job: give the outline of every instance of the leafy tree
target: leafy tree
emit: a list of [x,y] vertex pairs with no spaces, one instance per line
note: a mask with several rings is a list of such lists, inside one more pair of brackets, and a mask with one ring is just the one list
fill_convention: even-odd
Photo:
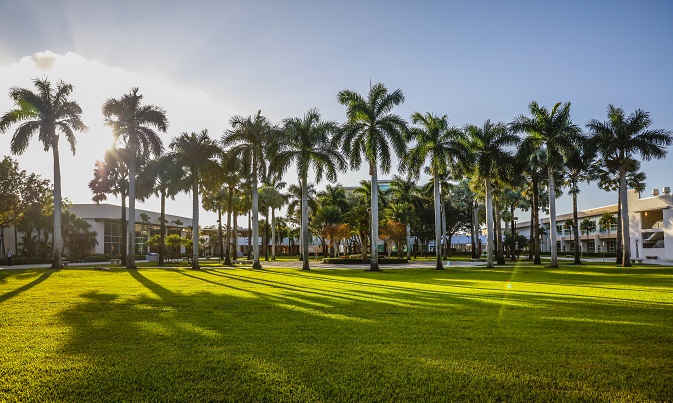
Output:
[[389,232],[388,233],[389,237],[391,236],[398,245],[398,254],[401,258],[401,249],[399,246],[400,241],[396,239],[397,231],[397,226],[392,225],[391,221],[396,222],[404,226],[404,238],[407,248],[407,258],[409,258],[411,246],[410,235],[410,225],[415,219],[415,210],[413,204],[406,202],[391,202],[384,212],[384,215],[388,217],[387,223]]
[[201,186],[207,187],[207,181],[212,178],[217,178],[220,167],[216,160],[221,151],[218,145],[208,136],[207,129],[197,133],[183,133],[171,142],[170,147],[176,165],[183,168],[184,176],[181,188],[192,193],[192,202],[193,210],[192,225],[194,229],[192,233],[192,269],[199,269],[199,239],[198,235],[199,221],[199,190]]
[[69,253],[69,259],[75,261],[82,261],[98,243],[97,238],[97,233],[91,230],[90,224],[68,211],[63,213],[63,225],[64,247]]
[[348,160],[352,169],[360,169],[363,157],[368,165],[371,178],[371,255],[370,271],[379,271],[378,254],[375,241],[378,237],[378,173],[379,165],[383,173],[389,173],[391,166],[391,146],[398,158],[403,159],[407,151],[404,135],[406,128],[406,122],[399,116],[392,113],[392,109],[404,102],[404,95],[399,89],[389,93],[384,84],[378,83],[371,87],[367,99],[363,98],[360,94],[349,90],[343,90],[338,93],[338,101],[346,107],[347,122],[343,128],[341,139],[342,148]]
[[[181,168],[176,164],[173,155],[163,155],[156,159],[151,160],[145,165],[143,174],[139,175],[139,180],[143,182],[139,184],[138,189],[145,192],[139,196],[143,198],[152,194],[159,195],[160,199],[160,216],[158,220],[160,224],[159,254],[158,265],[163,267],[166,253],[166,210],[165,205],[167,197],[173,198],[179,192],[178,183],[184,173]],[[182,225],[181,221],[177,226]]]
[[436,270],[443,270],[441,251],[439,247],[442,236],[442,228],[440,191],[440,178],[448,176],[453,168],[467,159],[467,151],[463,138],[463,134],[458,128],[450,126],[446,115],[439,117],[429,113],[423,115],[417,111],[411,116],[412,123],[419,126],[409,129],[409,138],[417,143],[409,151],[404,164],[417,179],[421,170],[428,160],[428,169],[433,178],[435,218],[435,238]]
[[570,116],[570,103],[556,103],[550,111],[533,101],[529,105],[530,118],[520,114],[510,125],[512,131],[529,134],[525,141],[531,144],[525,147],[530,149],[541,148],[546,149],[547,160],[549,199],[549,208],[551,231],[551,262],[550,267],[558,267],[557,254],[557,235],[555,230],[556,224],[555,185],[555,174],[562,164],[562,156],[574,148],[581,134],[581,129],[572,122]]
[[573,200],[573,223],[571,227],[574,229],[574,264],[581,264],[580,253],[580,240],[578,234],[579,222],[577,204],[577,197],[580,192],[579,183],[583,181],[589,182],[591,175],[591,166],[596,154],[594,149],[587,143],[587,139],[583,136],[578,138],[577,148],[568,150],[565,156],[564,161],[565,172],[564,173],[564,186],[568,187]]
[[673,141],[673,132],[662,129],[650,129],[652,122],[648,112],[638,109],[627,117],[622,109],[609,104],[607,113],[609,118],[605,123],[594,119],[588,122],[587,127],[593,136],[592,143],[600,153],[604,160],[613,162],[617,165],[619,173],[619,190],[621,202],[621,231],[624,242],[622,265],[626,267],[631,266],[630,254],[628,205],[627,190],[627,173],[635,155],[639,154],[644,160],[648,161],[654,158],[660,159],[665,157],[667,153],[667,148]]
[[230,119],[231,130],[226,131],[221,141],[224,148],[230,148],[228,151],[239,155],[245,160],[250,162],[252,195],[251,205],[252,213],[252,235],[255,245],[253,249],[253,269],[262,269],[259,259],[259,250],[258,246],[259,238],[259,206],[258,181],[264,178],[266,171],[267,151],[273,148],[274,137],[276,129],[265,116],[261,116],[261,109],[257,114],[246,117],[237,115]]
[[40,236],[40,229],[45,228],[45,236],[49,236],[46,229],[49,225],[47,220],[54,213],[47,214],[45,207],[49,204],[53,205],[51,184],[49,180],[43,179],[38,175],[33,173],[29,174],[19,168],[18,162],[7,156],[0,162],[0,257],[5,257],[4,228],[11,223],[17,224],[22,221],[22,218],[32,212],[31,227],[35,227],[38,231],[38,241]]
[[412,208],[407,214],[405,214],[398,216],[406,226],[407,259],[410,259],[411,247],[411,238],[410,234],[411,230],[411,223],[416,219],[416,215],[414,205],[419,196],[417,183],[411,175],[404,178],[394,174],[390,183],[389,193],[396,203],[402,204],[406,204]]
[[588,218],[584,218],[580,224],[580,232],[585,234],[588,237],[590,233],[596,230],[596,225],[594,221],[587,217]]
[[[132,88],[129,93],[125,94],[120,99],[108,98],[102,106],[102,113],[105,118],[105,124],[111,127],[115,138],[117,142],[123,144],[130,154],[127,163],[129,175],[128,193],[129,197],[129,224],[127,229],[129,239],[133,240],[135,236],[135,212],[136,190],[136,157],[146,160],[151,155],[157,156],[161,154],[163,147],[162,142],[155,129],[161,132],[166,132],[168,122],[164,110],[154,105],[141,105],[143,96],[138,94],[138,88]],[[127,268],[135,270],[135,247],[127,252]]]
[[126,200],[128,192],[128,171],[127,164],[123,161],[128,161],[129,156],[127,150],[114,148],[105,152],[103,161],[97,160],[94,167],[94,178],[90,181],[88,185],[93,194],[92,199],[97,204],[107,199],[107,194],[118,195],[121,199],[121,244],[120,248],[122,265],[127,264],[127,252],[128,240],[126,212]]
[[338,171],[344,170],[346,165],[343,156],[337,151],[333,139],[338,130],[337,123],[330,121],[322,121],[318,109],[311,109],[301,118],[292,118],[284,120],[284,140],[279,143],[274,162],[277,172],[285,172],[289,167],[291,163],[296,163],[301,191],[301,229],[302,257],[303,261],[302,270],[309,270],[308,254],[309,226],[308,212],[309,204],[309,192],[308,177],[309,169],[313,168],[315,172],[316,183],[320,183],[324,174],[328,181],[335,182]]
[[611,229],[611,226],[616,225],[617,225],[617,219],[611,213],[607,212],[602,214],[600,218],[598,223],[601,229],[606,231],[608,235],[608,239],[609,238]]
[[504,123],[492,123],[488,119],[481,128],[471,124],[464,128],[467,137],[466,144],[470,152],[469,162],[466,171],[471,170],[475,178],[485,184],[487,238],[487,267],[493,267],[493,214],[492,181],[496,176],[498,165],[502,162],[512,158],[512,154],[505,148],[519,144],[519,138],[510,131]]
[[74,156],[76,147],[75,131],[83,132],[88,129],[81,120],[82,110],[76,102],[68,99],[73,90],[72,85],[59,81],[54,89],[46,78],[33,80],[37,93],[25,88],[14,87],[10,89],[9,96],[14,103],[16,108],[9,111],[0,118],[0,133],[4,133],[14,124],[21,123],[15,131],[11,141],[10,148],[13,154],[22,154],[27,148],[31,137],[36,133],[46,152],[52,149],[54,177],[53,181],[54,223],[52,257],[52,269],[60,269],[63,244],[61,215],[62,207],[59,144],[60,133],[66,138]]

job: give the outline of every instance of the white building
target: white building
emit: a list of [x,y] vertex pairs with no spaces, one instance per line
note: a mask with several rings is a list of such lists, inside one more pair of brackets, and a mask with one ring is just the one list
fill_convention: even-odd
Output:
[[[669,187],[664,187],[661,192],[657,189],[653,190],[651,197],[642,198],[640,194],[632,190],[628,190],[629,224],[629,243],[632,258],[658,259],[673,260],[673,197]],[[607,212],[617,217],[617,204],[608,206],[599,207],[578,212],[579,224],[586,218],[594,223],[594,229],[587,234],[580,231],[580,246],[582,251],[591,252],[615,252],[618,225],[613,225],[609,228],[602,228],[598,223],[602,215]],[[557,242],[557,249],[559,254],[566,253],[574,251],[574,236],[571,229],[565,226],[565,221],[572,218],[572,213],[558,215],[556,220]],[[546,230],[546,235],[542,237],[541,250],[546,252],[550,251],[549,238],[549,217],[540,219],[540,225]],[[527,237],[530,235],[530,222],[517,223],[517,232]]]

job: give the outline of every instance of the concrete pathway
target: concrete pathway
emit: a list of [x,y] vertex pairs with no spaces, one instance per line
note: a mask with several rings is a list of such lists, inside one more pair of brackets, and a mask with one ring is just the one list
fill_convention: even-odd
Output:
[[[407,264],[380,264],[381,269],[387,270],[391,269],[414,268],[422,268],[431,269],[435,267],[435,261],[425,260],[420,261],[411,259]],[[355,264],[349,265],[327,264],[310,259],[309,262],[310,268],[329,269],[355,269],[364,270],[369,268],[369,264]],[[300,269],[302,266],[302,262],[298,260],[282,261],[268,261],[261,260],[262,267],[287,267]],[[5,260],[0,265],[0,270],[37,269],[51,268],[50,264],[15,265],[7,266]],[[459,267],[476,267],[485,266],[486,262],[454,261],[444,261],[444,268]],[[93,266],[99,265],[105,267],[110,267],[109,262],[81,262],[77,263],[71,263],[66,267]],[[644,259],[643,264],[659,265],[666,266],[673,266],[673,261],[657,259]],[[614,262],[614,258],[584,258],[583,261],[593,263],[604,263],[608,264]],[[573,261],[572,258],[559,257],[558,260],[565,263]],[[164,268],[186,268],[186,266],[172,266],[168,265]],[[136,260],[137,264],[147,262],[146,260]],[[213,262],[213,260],[202,259],[201,262]],[[542,259],[548,261],[549,257],[542,256]],[[122,268],[119,265],[113,267]]]

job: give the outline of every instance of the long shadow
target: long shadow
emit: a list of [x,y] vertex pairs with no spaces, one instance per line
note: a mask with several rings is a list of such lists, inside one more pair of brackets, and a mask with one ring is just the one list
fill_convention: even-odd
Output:
[[0,296],[0,302],[3,302],[24,292],[34,287],[47,280],[51,276],[54,271],[45,271],[44,273],[34,280],[12,291],[6,293]]
[[168,299],[168,298],[177,296],[177,294],[172,291],[165,288],[154,282],[141,274],[139,270],[128,270],[129,274],[141,284],[149,290],[159,297],[164,300]]

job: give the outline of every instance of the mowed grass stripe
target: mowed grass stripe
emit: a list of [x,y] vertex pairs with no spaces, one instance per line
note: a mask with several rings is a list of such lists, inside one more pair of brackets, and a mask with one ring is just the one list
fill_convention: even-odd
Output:
[[566,266],[555,270],[519,264],[492,269],[463,267],[446,270],[402,269],[373,273],[360,270],[324,270],[213,268],[203,270],[147,268],[135,271],[82,269],[0,271],[0,401],[534,401],[667,401],[673,397],[673,268],[641,267],[625,270],[603,265]]

